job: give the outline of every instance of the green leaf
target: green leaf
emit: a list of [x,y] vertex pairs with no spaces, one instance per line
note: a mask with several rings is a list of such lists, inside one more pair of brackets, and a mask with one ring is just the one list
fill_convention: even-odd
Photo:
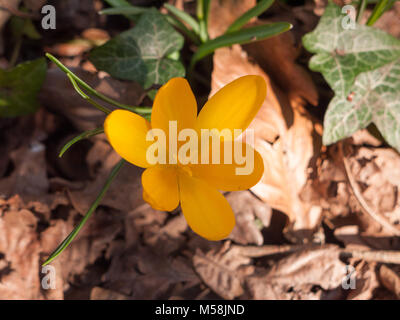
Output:
[[400,40],[399,40],[380,30],[367,26],[356,24],[354,29],[342,27],[342,23],[346,21],[346,15],[341,13],[341,8],[331,3],[326,8],[324,13],[316,29],[303,37],[303,43],[306,49],[315,54],[311,59],[309,65],[312,70],[321,72],[324,77],[336,94],[346,96],[354,82],[356,76],[363,72],[373,70],[396,60],[400,57]]
[[[112,7],[115,8],[119,8],[123,7],[124,8],[129,7],[133,7],[130,2],[129,2],[125,0],[103,0]],[[130,20],[134,21],[138,21],[137,20],[139,16],[138,14],[132,14],[124,13],[123,15]],[[100,13],[101,15],[101,12]]]
[[39,105],[37,99],[37,95],[46,77],[47,64],[44,58],[39,59],[19,64],[14,68],[10,70],[0,70],[0,117],[14,117],[29,114],[35,112]]
[[40,34],[33,23],[32,20],[15,16],[13,16],[10,20],[10,26],[13,37],[17,38],[25,35],[28,38],[33,40],[37,40],[41,38]]
[[97,208],[105,194],[109,188],[112,182],[122,167],[125,162],[122,158],[116,165],[115,165],[105,183],[105,184],[97,197],[85,215],[77,226],[73,230],[61,243],[52,253],[43,264],[42,266],[46,265],[53,261],[56,257],[64,251],[74,239],[86,223],[93,213]]
[[247,28],[227,34],[225,34],[212,40],[208,41],[199,47],[194,55],[193,55],[191,63],[191,69],[196,62],[208,55],[212,53],[217,49],[223,47],[230,46],[236,44],[243,44],[251,42],[265,39],[282,33],[291,29],[292,25],[286,22],[279,22],[263,25]]
[[157,10],[151,9],[142,15],[134,28],[127,31],[112,39],[104,45],[93,50],[90,55],[90,59],[95,66],[99,69],[107,72],[112,76],[119,79],[137,81],[146,88],[154,84],[163,84],[173,77],[185,76],[185,71],[184,67],[180,61],[176,61],[168,58],[170,54],[181,49],[183,46],[184,39],[166,20]]
[[376,70],[360,74],[351,88],[349,96],[336,95],[330,104],[326,113],[324,121],[324,131],[323,140],[324,144],[330,144],[350,136],[355,132],[360,129],[366,128],[369,124],[374,123],[382,135],[389,144],[400,152],[400,58],[396,61],[388,64]]
[[104,15],[136,15],[141,14],[147,11],[149,9],[148,8],[132,6],[120,6],[122,7],[108,8],[100,11],[99,14]]
[[382,15],[385,11],[389,9],[394,2],[395,1],[384,0],[380,0],[376,5],[374,8],[374,9],[366,24],[369,26],[372,26]]
[[183,11],[178,9],[174,6],[171,5],[167,3],[163,5],[167,10],[173,14],[184,22],[188,24],[197,35],[199,35],[200,31],[200,27],[198,21],[195,19],[190,15]]
[[234,31],[236,31],[242,28],[248,21],[254,17],[256,17],[263,13],[265,11],[273,4],[274,0],[260,0],[257,5],[250,9],[232,23],[227,30],[226,33],[230,33]]
[[62,157],[65,152],[73,145],[78,142],[82,140],[87,139],[98,134],[103,133],[104,133],[104,130],[102,126],[101,128],[97,128],[92,130],[86,131],[77,136],[72,139],[67,143],[66,143],[62,149],[59,154],[59,157]]

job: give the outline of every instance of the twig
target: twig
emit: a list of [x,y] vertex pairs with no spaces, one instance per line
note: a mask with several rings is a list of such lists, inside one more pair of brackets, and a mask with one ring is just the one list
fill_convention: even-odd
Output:
[[394,264],[400,264],[400,251],[374,250],[367,251],[355,250],[343,250],[342,253],[345,257],[350,257],[364,260],[368,261],[372,261],[376,262]]
[[266,245],[258,247],[259,246],[248,246],[232,245],[231,248],[236,248],[242,255],[247,257],[254,258],[268,256],[278,254],[295,252],[297,251],[316,248],[322,246],[319,244],[313,244],[309,245]]
[[348,159],[346,158],[343,146],[341,141],[339,144],[339,149],[342,157],[346,175],[350,185],[352,191],[355,197],[359,203],[363,212],[367,214],[374,220],[380,224],[383,228],[397,236],[400,236],[400,231],[392,225],[384,218],[373,210],[369,206],[362,195],[358,185],[351,171]]

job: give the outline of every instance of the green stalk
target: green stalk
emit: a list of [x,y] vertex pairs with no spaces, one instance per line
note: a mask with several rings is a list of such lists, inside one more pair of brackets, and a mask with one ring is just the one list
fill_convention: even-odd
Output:
[[77,136],[72,139],[67,143],[66,143],[62,149],[59,154],[59,157],[62,157],[65,152],[73,145],[78,142],[84,139],[86,139],[101,133],[104,133],[104,129],[102,128],[97,128],[93,130],[86,131]]
[[86,100],[95,107],[106,114],[110,114],[112,112],[109,109],[103,106],[102,106],[87,95],[81,90],[73,77],[68,73],[67,75],[73,86],[80,96]]
[[388,6],[389,0],[380,0],[375,6],[372,13],[367,22],[368,27],[369,26],[372,26],[381,16],[384,13]]
[[204,0],[198,0],[197,3],[197,16],[199,23],[199,36],[202,42],[203,43],[207,41],[208,39],[208,34],[206,21],[206,17],[205,16],[206,12],[205,6],[207,5]]
[[46,52],[46,57],[52,61],[64,72],[68,75],[68,74],[84,89],[89,93],[94,96],[110,104],[120,108],[126,109],[132,111],[141,115],[146,114],[150,114],[152,109],[145,107],[138,107],[122,104],[98,92],[92,88],[85,82],[78,77],[71,71],[65,66],[56,58],[52,55]]
[[357,17],[356,19],[357,23],[360,23],[361,20],[364,12],[367,5],[368,0],[360,0],[358,9],[357,13]]
[[164,16],[166,19],[170,24],[178,29],[186,35],[194,44],[199,45],[201,42],[198,36],[191,30],[186,27],[185,24],[184,24],[174,16],[166,14]]
[[117,174],[120,170],[125,161],[122,158],[118,163],[112,170],[106,182],[98,196],[85,215],[78,225],[74,229],[62,242],[48,258],[42,265],[43,266],[47,265],[54,260],[57,256],[63,252],[74,239],[82,228],[86,223],[96,209],[100,203],[106,192],[109,188],[113,180]]
[[195,33],[199,35],[200,31],[200,27],[198,21],[192,17],[192,16],[185,12],[165,2],[164,6],[167,10],[173,14],[178,18],[189,25]]

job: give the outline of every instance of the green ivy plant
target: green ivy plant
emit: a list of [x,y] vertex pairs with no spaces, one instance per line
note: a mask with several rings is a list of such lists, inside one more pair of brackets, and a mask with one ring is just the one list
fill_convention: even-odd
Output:
[[37,99],[37,95],[46,77],[47,64],[44,58],[38,58],[40,59],[22,63],[11,69],[7,70],[0,69],[0,117],[13,117],[25,115],[35,112],[39,105]]
[[92,52],[90,59],[98,69],[106,71],[116,78],[139,81],[146,88],[153,84],[163,85],[171,77],[185,76],[185,69],[179,59],[179,52],[183,45],[183,37],[175,29],[185,35],[196,47],[195,51],[191,58],[189,70],[193,69],[198,61],[211,54],[217,49],[235,44],[243,44],[268,38],[274,36],[291,29],[292,25],[286,22],[280,22],[245,28],[245,24],[252,18],[258,16],[266,10],[273,4],[274,0],[260,0],[257,5],[246,12],[231,24],[224,34],[214,39],[210,39],[208,32],[208,19],[211,0],[197,0],[196,18],[169,4],[163,5],[171,15],[163,15],[153,8],[145,8],[133,6],[125,0],[104,0],[113,7],[101,11],[100,14],[111,15],[123,15],[136,23],[135,27],[123,33]]
[[[306,49],[314,54],[309,63],[310,69],[321,72],[335,94],[327,109],[324,120],[323,144],[328,145],[350,136],[358,130],[366,128],[373,122],[389,145],[400,151],[400,40],[395,38],[388,34],[371,26],[393,2],[380,0],[376,5],[366,25],[355,23],[354,28],[344,28],[342,24],[344,16],[341,8],[330,1],[316,29],[303,37],[303,43]],[[359,4],[359,21],[360,19],[360,10],[364,10],[367,1],[362,0]]]

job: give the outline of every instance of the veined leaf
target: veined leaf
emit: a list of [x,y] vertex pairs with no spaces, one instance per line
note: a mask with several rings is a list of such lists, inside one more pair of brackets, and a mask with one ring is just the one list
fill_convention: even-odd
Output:
[[0,117],[14,117],[29,114],[35,112],[38,107],[37,95],[46,77],[47,64],[44,58],[22,63],[10,70],[0,70]]
[[184,40],[182,36],[177,32],[173,28],[156,9],[150,9],[142,14],[136,26],[112,39],[105,44],[93,50],[89,58],[97,68],[105,71],[114,77],[119,79],[137,81],[146,88],[153,84],[163,84],[173,77],[185,76],[185,69],[181,62],[170,59],[168,55],[182,48]]
[[335,93],[346,97],[355,80],[356,76],[363,72],[373,70],[396,60],[400,57],[400,40],[399,40],[380,30],[363,25],[355,24],[346,24],[346,15],[341,13],[341,8],[330,2],[316,29],[303,37],[303,43],[306,49],[315,54],[311,59],[309,65],[312,70],[321,72]]
[[330,144],[350,136],[355,132],[360,129],[366,128],[370,123],[374,123],[382,135],[389,144],[400,152],[400,58],[396,61],[388,64],[376,70],[360,74],[351,88],[349,96],[336,95],[330,104],[326,113],[324,121],[324,131],[323,140],[324,144]]

